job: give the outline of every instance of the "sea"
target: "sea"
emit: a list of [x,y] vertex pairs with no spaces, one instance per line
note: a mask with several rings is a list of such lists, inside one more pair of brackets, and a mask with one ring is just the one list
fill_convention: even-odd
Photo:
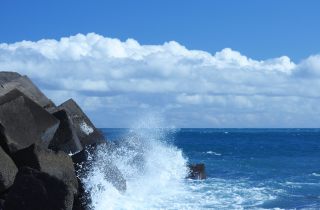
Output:
[[[114,162],[127,180],[127,191],[123,194],[119,193],[112,185],[104,180],[100,164],[96,165],[83,182],[91,200],[90,209],[99,210],[112,209],[116,210],[127,209],[139,210],[150,209],[193,209],[276,209],[320,209],[320,129],[278,128],[264,128],[258,129],[244,128],[229,128],[225,129],[209,128],[176,128],[172,126],[161,126],[151,120],[158,120],[153,118],[129,128],[101,128],[105,137],[111,142],[115,141],[121,137],[133,133],[140,135],[148,144],[148,150],[143,171],[127,161],[132,156],[112,158]],[[205,163],[207,180],[194,180],[185,178],[189,173],[187,164]],[[101,146],[99,153],[102,158],[108,155],[106,150]],[[133,151],[135,156],[140,151]]]

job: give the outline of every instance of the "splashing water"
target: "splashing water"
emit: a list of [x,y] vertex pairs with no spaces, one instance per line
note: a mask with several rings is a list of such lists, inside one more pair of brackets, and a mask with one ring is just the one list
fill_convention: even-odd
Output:
[[[128,136],[129,144],[134,147],[119,146],[116,150],[109,150],[110,146],[106,144],[99,145],[94,155],[94,160],[96,163],[92,165],[87,175],[81,179],[85,189],[89,194],[91,200],[91,204],[90,208],[95,210],[116,209],[155,209],[168,208],[168,203],[175,203],[176,195],[185,191],[185,178],[188,172],[186,165],[188,160],[183,156],[183,152],[171,144],[174,133],[177,131],[174,127],[169,127],[165,125],[163,114],[164,110],[148,110],[138,117],[136,117],[133,125],[129,132],[123,135]],[[104,164],[108,164],[110,159],[116,165],[123,175],[127,182],[127,189],[125,194],[123,195],[109,183],[104,178],[104,174],[102,170]]]

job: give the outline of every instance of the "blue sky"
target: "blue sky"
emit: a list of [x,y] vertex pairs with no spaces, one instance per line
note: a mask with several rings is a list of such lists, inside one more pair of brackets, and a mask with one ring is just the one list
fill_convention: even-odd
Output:
[[320,26],[319,1],[165,1],[14,1],[0,0],[0,70],[16,71],[22,74],[27,74],[57,105],[71,97],[75,99],[90,117],[97,127],[128,127],[129,116],[148,110],[169,107],[165,112],[167,123],[180,127],[319,127],[320,117],[319,100],[320,76]]

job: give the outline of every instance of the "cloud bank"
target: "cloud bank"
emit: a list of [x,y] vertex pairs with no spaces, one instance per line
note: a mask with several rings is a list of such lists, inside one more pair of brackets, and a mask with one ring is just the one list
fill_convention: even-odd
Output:
[[15,71],[28,76],[40,87],[42,91],[58,105],[69,98],[75,99],[98,127],[127,127],[128,117],[138,112],[155,107],[170,107],[165,113],[169,122],[178,127],[319,127],[320,117],[319,101],[320,93],[320,55],[313,55],[298,64],[291,62],[289,57],[284,56],[263,61],[256,61],[228,48],[214,54],[199,50],[190,50],[174,41],[160,45],[140,45],[135,39],[129,39],[123,42],[117,39],[107,38],[94,33],[84,35],[80,34],[66,38],[61,38],[60,41],[43,39],[37,42],[25,41],[9,44],[4,43],[0,44],[0,71]]

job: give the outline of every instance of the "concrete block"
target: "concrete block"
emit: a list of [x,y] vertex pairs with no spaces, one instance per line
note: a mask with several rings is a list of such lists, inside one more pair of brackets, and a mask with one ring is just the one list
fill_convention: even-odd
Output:
[[34,144],[26,148],[20,150],[12,154],[12,159],[18,168],[25,166],[35,169],[39,171],[44,172],[56,177],[63,182],[70,183],[75,195],[78,191],[78,187],[79,187],[76,175],[74,169],[74,167],[72,159],[69,155],[62,151],[55,152],[48,149],[43,148]]
[[26,104],[23,96],[19,97],[0,105],[0,145],[7,154],[10,154],[16,151],[27,147],[35,143],[39,145],[42,143],[36,123],[31,112]]
[[[95,142],[95,140],[100,141],[104,138],[102,133],[102,137],[100,132],[98,131],[90,120],[82,110],[73,99],[70,99],[59,106],[58,105],[58,110],[62,110],[62,109],[66,110],[66,112],[73,125],[81,143],[83,147],[94,143],[98,143],[100,142]],[[88,137],[91,136],[92,138]]]
[[31,99],[42,107],[47,107],[48,109],[51,105],[52,106],[50,101],[40,90],[27,76],[21,76],[23,77],[18,77],[6,83],[0,85],[0,96],[4,95],[14,89],[18,89],[19,91],[23,93]]
[[78,152],[76,151],[81,151],[83,148],[78,137],[74,128],[70,120],[67,115],[65,110],[61,110],[59,111],[52,114],[52,115],[57,118],[60,122],[59,127],[56,132],[51,142],[50,143],[48,148],[55,151],[61,150],[69,154],[70,152],[73,153]]
[[74,197],[72,190],[67,184],[58,179],[54,176],[52,176],[47,173],[38,171],[28,167],[21,167],[18,172],[14,183],[7,196],[6,200],[4,204],[3,210],[37,210],[35,209],[44,210],[72,210],[72,208]]
[[34,120],[35,120],[36,126],[39,132],[39,135],[42,141],[41,146],[47,148],[55,133],[59,125],[59,120],[57,119],[28,97],[17,89],[15,89],[0,97],[0,104],[2,104],[9,101],[21,96],[24,98],[25,103],[29,109],[32,115]]
[[16,174],[18,171],[17,167],[16,166],[12,160],[4,151],[0,146],[0,148],[0,190],[0,194],[1,194],[8,190],[12,185],[14,181]]
[[1,71],[0,74],[0,85],[7,83],[11,81],[20,77],[22,76],[18,73],[16,72],[11,72]]

